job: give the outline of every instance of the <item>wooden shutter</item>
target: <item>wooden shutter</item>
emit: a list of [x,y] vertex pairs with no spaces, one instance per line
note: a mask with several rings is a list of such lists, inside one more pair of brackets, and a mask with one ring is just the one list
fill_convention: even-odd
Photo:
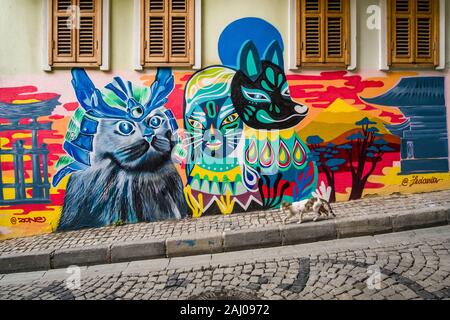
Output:
[[144,26],[143,53],[144,59],[141,64],[154,65],[193,65],[193,48],[192,44],[194,39],[193,29],[194,0],[144,0],[143,6],[144,10],[143,25]]
[[324,63],[323,44],[323,32],[322,15],[321,15],[323,3],[319,0],[303,0],[301,3],[301,27],[302,39],[301,62],[306,63],[310,62],[317,63]]
[[95,0],[79,0],[80,14],[80,27],[77,31],[77,62],[81,62],[98,63],[100,66],[100,48],[101,26],[100,22],[101,18],[101,13],[100,9],[101,5],[101,1]]
[[438,20],[438,4],[436,0],[389,0],[389,17],[391,29],[388,32],[390,49],[389,64],[415,64],[424,65],[437,64]]
[[168,0],[145,0],[144,10],[145,14],[145,57],[145,62],[152,62],[163,63],[168,62],[168,36],[169,32],[168,25]]
[[324,17],[326,24],[325,31],[326,35],[325,40],[325,62],[330,63],[348,64],[348,50],[347,50],[349,34],[348,27],[348,21],[349,15],[347,6],[349,1],[341,0],[328,0],[325,10]]
[[102,24],[101,20],[102,0],[51,0],[50,17],[52,17],[50,31],[50,45],[52,49],[49,59],[49,64],[57,66],[96,66],[101,65],[101,46]]
[[52,20],[51,23],[52,27],[51,32],[51,36],[49,40],[51,51],[49,62],[50,66],[54,63],[76,62],[75,29],[69,27],[68,22],[71,18],[70,6],[76,6],[76,0],[54,0],[50,7]]
[[298,6],[299,10],[297,16],[299,22],[300,32],[299,45],[300,43],[300,51],[298,64],[313,65],[321,64],[334,65],[344,65],[348,64],[349,52],[347,48],[349,36],[349,13],[348,0],[298,0]]
[[438,26],[437,22],[438,18],[438,5],[437,1],[429,0],[417,0],[416,15],[416,26],[415,30],[416,34],[416,63],[432,63],[436,66],[438,63],[437,42]]

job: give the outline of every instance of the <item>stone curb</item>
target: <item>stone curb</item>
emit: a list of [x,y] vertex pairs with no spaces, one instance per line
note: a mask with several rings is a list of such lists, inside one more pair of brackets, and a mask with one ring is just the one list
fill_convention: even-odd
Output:
[[67,267],[73,265],[86,265],[103,264],[168,257],[167,258],[253,249],[268,247],[291,245],[344,238],[375,235],[450,224],[450,207],[437,206],[403,213],[364,215],[339,219],[325,220],[312,223],[280,225],[255,229],[248,229],[236,231],[226,231],[222,233],[194,234],[163,240],[150,239],[127,243],[41,251],[22,253],[0,256],[0,273],[7,273],[54,269]]

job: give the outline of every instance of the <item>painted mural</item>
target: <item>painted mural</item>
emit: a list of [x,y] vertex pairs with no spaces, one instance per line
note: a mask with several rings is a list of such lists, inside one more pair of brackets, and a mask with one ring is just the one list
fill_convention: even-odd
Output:
[[115,224],[198,218],[207,215],[224,215],[279,208],[282,202],[292,202],[309,198],[323,184],[331,189],[330,202],[356,200],[366,196],[450,189],[444,78],[436,75],[406,72],[373,75],[353,74],[343,71],[287,74],[283,58],[284,45],[280,33],[270,24],[258,18],[244,18],[231,23],[217,40],[221,64],[206,67],[194,73],[179,72],[160,67],[155,74],[110,77],[95,71],[75,69],[63,76],[63,84],[51,83],[51,76],[44,79],[29,77],[25,84],[0,87],[0,239]]

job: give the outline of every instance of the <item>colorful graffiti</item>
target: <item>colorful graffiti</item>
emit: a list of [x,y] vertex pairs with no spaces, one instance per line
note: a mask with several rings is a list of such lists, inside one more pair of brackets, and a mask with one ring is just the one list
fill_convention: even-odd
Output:
[[96,88],[83,69],[72,69],[73,78],[72,83],[81,107],[76,110],[68,127],[63,147],[69,156],[62,156],[56,165],[58,171],[52,179],[55,187],[65,175],[71,174],[67,186],[64,204],[57,230],[71,230],[86,227],[99,227],[122,221],[126,223],[147,222],[185,217],[186,211],[182,188],[182,181],[171,159],[171,152],[177,140],[173,138],[178,128],[172,113],[164,107],[175,84],[171,69],[158,69],[155,81],[150,87],[138,87],[117,77],[101,91]]
[[329,187],[331,201],[348,201],[371,195],[450,189],[444,77],[426,73],[395,72],[370,76],[339,71],[293,74],[285,73],[282,38],[273,26],[261,19],[245,18],[234,22],[225,29],[219,40],[219,54],[222,64],[209,66],[195,73],[177,72],[161,67],[155,74],[109,79],[103,74],[76,69],[64,76],[66,85],[55,88],[52,78],[28,77],[28,81],[40,86],[11,86],[0,90],[0,239],[113,224],[188,218],[278,208],[283,201],[290,202],[308,198],[315,193],[318,185]]

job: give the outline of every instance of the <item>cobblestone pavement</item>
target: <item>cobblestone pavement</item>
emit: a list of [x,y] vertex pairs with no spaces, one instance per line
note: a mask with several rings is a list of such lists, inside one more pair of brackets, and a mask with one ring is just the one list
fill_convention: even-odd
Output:
[[[166,221],[162,222],[133,224],[117,227],[113,226],[60,233],[53,233],[24,238],[20,238],[0,241],[0,255],[41,250],[82,247],[103,244],[121,243],[147,239],[162,239],[196,233],[209,233],[260,228],[267,226],[281,225],[284,215],[277,210],[271,211],[241,214],[235,214],[228,216],[208,216],[197,219],[189,219],[178,221]],[[407,212],[413,209],[427,209],[431,207],[446,206],[450,205],[450,190],[437,192],[407,195],[397,195],[385,197],[372,197],[356,201],[332,204],[338,219],[353,216],[387,213],[391,214]],[[313,217],[306,217],[305,221],[311,220]]]
[[179,258],[152,260],[81,268],[81,288],[71,290],[67,288],[67,274],[65,269],[16,274],[0,275],[0,299],[219,299],[396,299],[450,299],[450,226],[440,227],[376,236],[321,242],[311,244]]

